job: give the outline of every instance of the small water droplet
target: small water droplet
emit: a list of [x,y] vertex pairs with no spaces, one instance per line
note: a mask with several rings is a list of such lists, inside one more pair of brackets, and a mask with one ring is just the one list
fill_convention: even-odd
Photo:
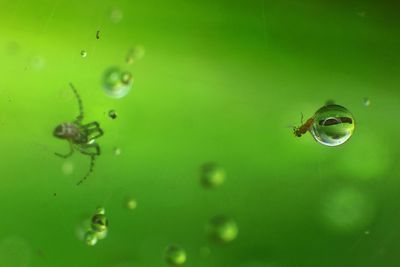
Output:
[[204,164],[201,168],[201,184],[206,188],[214,188],[219,186],[223,184],[225,180],[225,171],[222,167],[217,164],[213,162],[211,162]]
[[119,23],[122,19],[123,17],[123,13],[122,10],[116,7],[115,7],[111,10],[110,14],[110,18],[111,22],[117,24],[115,23]]
[[126,71],[123,71],[116,67],[112,67],[108,69],[104,72],[103,79],[103,88],[106,94],[111,97],[114,98],[121,98],[127,95],[131,88],[133,83],[133,79],[132,74]]
[[118,116],[116,111],[114,110],[110,110],[108,113],[109,117],[112,119],[116,119],[117,117]]
[[94,246],[96,244],[98,240],[97,233],[93,231],[90,230],[86,232],[84,239],[86,244],[90,246]]
[[87,52],[85,50],[81,50],[81,52],[80,53],[82,58],[85,58],[87,56]]
[[137,203],[136,199],[130,197],[126,199],[125,203],[125,207],[130,210],[133,210],[137,208]]
[[224,216],[218,215],[220,216],[216,216],[211,219],[206,227],[206,232],[209,238],[213,241],[217,243],[229,243],[236,239],[236,238],[238,234],[238,227],[235,221],[231,218]]
[[364,97],[363,100],[363,104],[365,107],[369,107],[371,103],[370,99],[368,97]]
[[121,155],[122,152],[120,148],[116,147],[115,149],[114,147],[114,155],[117,156]]
[[168,246],[165,251],[164,256],[167,263],[172,266],[179,266],[183,265],[186,261],[186,253],[184,249],[180,246],[175,244],[172,244]]

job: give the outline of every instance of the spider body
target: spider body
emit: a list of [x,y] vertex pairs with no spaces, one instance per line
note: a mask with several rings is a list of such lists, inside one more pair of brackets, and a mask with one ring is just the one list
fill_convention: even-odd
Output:
[[66,154],[54,153],[58,156],[63,158],[67,158],[71,156],[76,149],[84,155],[90,156],[91,161],[89,170],[86,174],[77,184],[78,185],[82,183],[93,172],[96,156],[100,156],[100,146],[96,143],[96,139],[103,135],[103,131],[100,127],[99,123],[95,121],[87,124],[82,124],[83,117],[83,109],[82,102],[79,95],[76,90],[71,83],[70,86],[78,100],[79,108],[80,112],[77,118],[72,122],[67,122],[60,124],[54,129],[53,134],[54,137],[68,141],[70,147],[70,151]]

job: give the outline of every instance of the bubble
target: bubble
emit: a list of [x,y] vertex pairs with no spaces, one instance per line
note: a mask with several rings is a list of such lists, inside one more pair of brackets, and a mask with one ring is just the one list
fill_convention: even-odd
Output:
[[137,203],[136,199],[132,198],[127,198],[125,202],[125,207],[130,210],[133,210],[137,208]]
[[122,11],[118,8],[117,9],[116,7],[112,9],[110,13],[110,19],[112,23],[118,23],[122,20],[123,16],[123,15]]
[[349,187],[344,187],[327,195],[326,198],[323,202],[322,211],[322,215],[327,225],[335,230],[346,232],[350,232],[363,229],[371,222],[374,212],[374,205],[365,195],[355,188]]
[[97,232],[101,232],[106,230],[108,226],[108,221],[107,217],[103,214],[95,214],[92,218],[91,224],[92,230]]
[[80,53],[82,58],[85,58],[87,56],[87,52],[85,50],[81,50],[81,52]]
[[184,249],[178,245],[174,244],[172,244],[167,247],[164,254],[165,260],[169,265],[174,266],[179,266],[183,265],[186,261],[186,253]]
[[131,88],[132,87],[133,79],[132,75],[128,72],[127,71],[123,71],[116,67],[112,67],[108,69],[104,72],[103,79],[103,88],[106,94],[111,97],[114,98],[121,98],[127,95]]
[[117,147],[113,149],[115,150],[113,151],[115,156],[117,156],[121,155],[122,152],[120,148]]
[[65,175],[69,175],[73,173],[74,169],[74,164],[72,162],[68,161],[67,161],[63,163],[62,167],[62,171]]
[[93,231],[90,230],[86,232],[84,239],[85,239],[85,243],[90,246],[93,246],[97,243],[98,239],[97,233]]
[[214,188],[219,186],[223,184],[225,180],[225,170],[220,166],[215,163],[210,162],[205,164],[201,167],[201,184],[206,188]]
[[224,216],[219,215],[221,216],[216,216],[211,219],[208,224],[206,228],[206,232],[209,238],[213,241],[219,243],[229,243],[236,239],[236,238],[238,234],[238,227],[235,221],[231,218]]
[[32,254],[32,249],[24,239],[20,237],[14,236],[10,236],[12,237],[7,237],[0,242],[0,266],[3,267],[9,266],[16,267],[26,267],[30,265],[31,258]]
[[368,97],[364,97],[363,100],[363,104],[365,107],[369,107],[371,103],[370,104],[370,99]]
[[128,51],[126,58],[126,62],[128,65],[133,63],[137,61],[138,60],[142,59],[145,55],[145,49],[142,45],[138,45]]
[[116,119],[118,115],[117,114],[115,110],[110,110],[108,113],[109,117],[112,119]]
[[337,146],[347,141],[352,135],[354,131],[355,127],[355,122],[352,114],[345,108],[339,105],[326,105],[317,111],[314,116],[312,125],[310,131],[315,140],[321,144],[328,146]]

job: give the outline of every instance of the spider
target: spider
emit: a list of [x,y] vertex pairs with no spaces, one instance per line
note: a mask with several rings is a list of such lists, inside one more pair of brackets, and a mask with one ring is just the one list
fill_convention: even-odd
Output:
[[87,124],[81,124],[84,117],[83,107],[81,99],[77,91],[71,82],[69,85],[77,99],[79,108],[79,114],[74,121],[70,122],[63,123],[59,125],[54,129],[53,133],[54,137],[68,141],[70,147],[70,151],[66,154],[54,153],[58,156],[64,158],[68,158],[77,150],[83,154],[90,157],[90,164],[88,172],[78,181],[77,185],[79,185],[85,180],[86,180],[93,171],[95,163],[96,157],[100,155],[100,146],[96,143],[96,139],[103,135],[103,131],[100,127],[99,123],[95,121],[91,122]]

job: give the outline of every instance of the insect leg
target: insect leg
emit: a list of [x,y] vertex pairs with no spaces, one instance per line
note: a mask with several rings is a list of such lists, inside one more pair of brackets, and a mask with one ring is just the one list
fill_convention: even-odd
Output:
[[84,116],[83,106],[82,101],[76,89],[72,83],[69,83],[69,84],[77,99],[79,108],[79,114],[75,120],[76,123],[80,123],[83,120]]
[[93,143],[89,144],[83,145],[79,147],[78,148],[78,149],[82,154],[92,156],[97,156],[101,154],[101,151],[99,145],[96,143]]

